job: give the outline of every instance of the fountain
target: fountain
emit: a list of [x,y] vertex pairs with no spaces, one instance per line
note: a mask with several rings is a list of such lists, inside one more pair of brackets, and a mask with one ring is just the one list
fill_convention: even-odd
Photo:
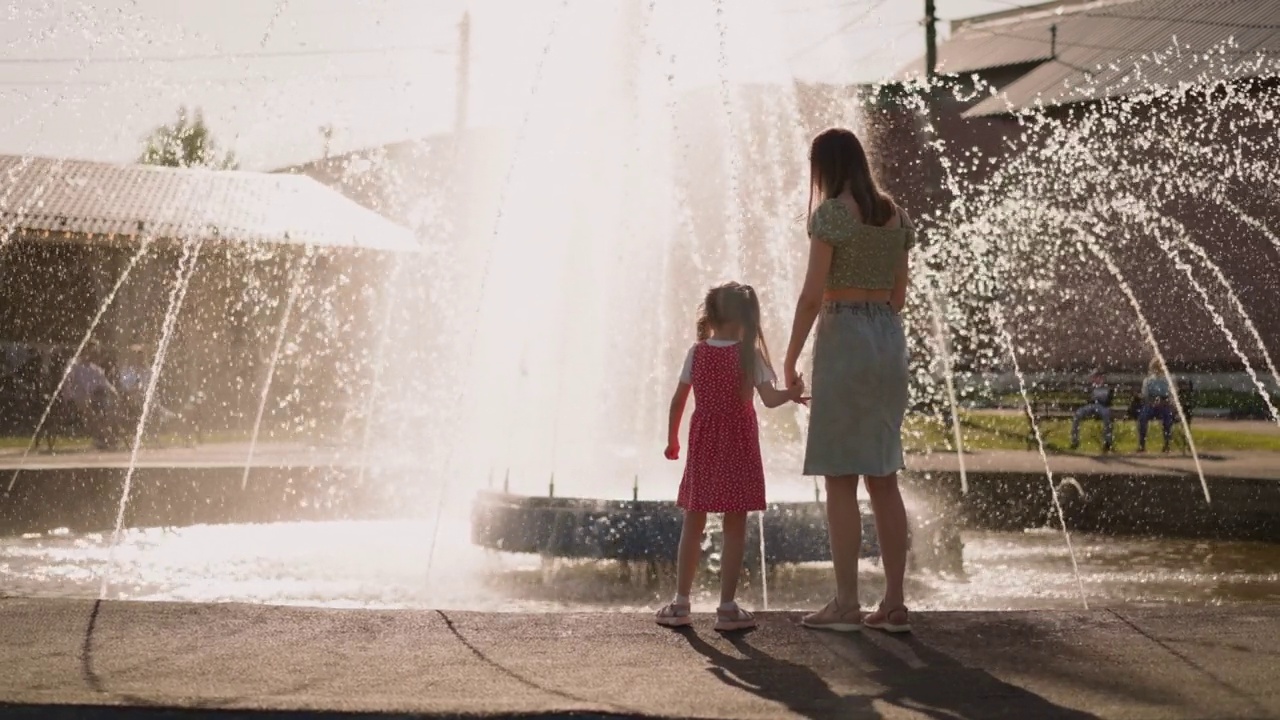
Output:
[[[692,328],[695,297],[728,271],[755,284],[769,301],[770,338],[778,343],[797,287],[800,262],[793,256],[775,268],[780,243],[796,243],[795,206],[787,199],[804,197],[804,178],[787,156],[802,152],[804,133],[792,94],[765,89],[784,109],[745,123],[737,88],[727,75],[732,12],[725,3],[715,5],[715,65],[710,68],[650,61],[664,53],[667,29],[680,18],[661,4],[619,3],[586,10],[559,4],[535,75],[533,99],[523,112],[509,165],[497,192],[499,213],[491,235],[481,238],[479,296],[474,306],[462,305],[457,358],[466,368],[459,389],[451,404],[464,412],[445,457],[439,512],[447,505],[456,478],[484,478],[496,460],[510,478],[555,478],[557,492],[579,497],[528,499],[526,513],[495,526],[521,504],[511,494],[479,496],[476,540],[489,547],[527,546],[526,532],[539,536],[539,553],[566,545],[548,538],[570,530],[591,538],[603,512],[611,539],[578,540],[582,548],[562,552],[610,558],[614,546],[651,547],[650,554],[669,555],[665,534],[643,530],[663,524],[637,521],[633,515],[658,511],[652,502],[634,506],[584,500],[625,496],[617,468],[644,454],[643,437],[660,437],[665,394],[685,345],[671,328]],[[826,555],[823,525],[809,503],[783,504],[755,524],[771,539],[774,525],[807,536],[813,561]],[[703,208],[693,200],[706,189],[685,187],[680,175],[716,172],[728,171],[728,195],[709,195]],[[647,491],[673,496],[675,471],[639,460]],[[711,70],[717,96],[684,96],[671,79]],[[562,64],[583,55],[614,58],[617,68],[601,74],[566,73]],[[780,161],[773,168],[751,164],[754,188],[739,182],[746,148],[758,148]],[[703,133],[704,158],[681,151],[689,126]],[[684,121],[690,101],[707,103],[715,122]],[[549,112],[547,97],[573,97],[572,116]],[[749,229],[772,238],[766,246],[748,248],[742,241]],[[688,276],[678,258],[689,250],[700,269]],[[748,195],[764,207],[746,209],[728,199]],[[654,286],[669,288],[682,302],[653,293]],[[786,418],[764,418],[765,424],[789,425]],[[539,282],[527,282],[530,268],[539,268]],[[708,228],[724,240],[702,241]],[[661,513],[678,518],[678,511],[668,503]],[[461,224],[486,227],[482,217]],[[609,47],[625,37],[621,53]]]

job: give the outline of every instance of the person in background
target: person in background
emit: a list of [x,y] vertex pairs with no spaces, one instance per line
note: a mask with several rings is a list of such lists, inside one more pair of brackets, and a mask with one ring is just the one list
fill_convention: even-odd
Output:
[[74,359],[68,373],[63,393],[83,422],[97,449],[107,449],[120,442],[120,414],[123,406],[120,394],[103,369],[104,355],[97,342],[90,342],[78,357]]
[[1146,452],[1146,441],[1149,422],[1154,418],[1161,419],[1163,434],[1163,445],[1162,452],[1169,453],[1174,419],[1169,381],[1162,370],[1161,363],[1154,357],[1149,364],[1149,373],[1143,382],[1140,395],[1141,403],[1138,419],[1138,453]]
[[[141,417],[152,375],[151,364],[142,344],[133,344],[127,348],[124,359],[117,372],[116,378],[122,401],[122,412],[128,417],[128,421],[136,426]],[[150,407],[147,426],[151,432],[164,432],[182,429],[183,416],[162,404],[159,397],[153,397]]]
[[128,347],[125,357],[119,368],[117,375],[118,386],[123,395],[129,399],[130,403],[140,405],[150,379],[151,372],[149,365],[145,360],[142,344],[134,344]]
[[1103,425],[1103,452],[1110,452],[1113,447],[1113,419],[1111,407],[1114,397],[1114,390],[1107,383],[1103,372],[1098,368],[1091,374],[1087,392],[1087,403],[1075,412],[1072,423],[1070,447],[1073,451],[1079,448],[1079,430],[1081,422],[1086,419],[1099,418]]

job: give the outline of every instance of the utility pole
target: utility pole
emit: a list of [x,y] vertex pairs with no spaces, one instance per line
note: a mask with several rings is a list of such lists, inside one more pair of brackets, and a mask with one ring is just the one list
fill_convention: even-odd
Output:
[[925,114],[922,140],[925,149],[921,159],[923,166],[924,200],[929,213],[936,212],[941,202],[941,174],[937,154],[939,148],[937,144],[939,119],[938,107],[937,66],[937,36],[936,25],[937,21],[935,0],[925,0],[924,17],[926,48],[926,86],[924,92]]
[[457,70],[455,92],[455,109],[449,153],[448,165],[445,169],[452,179],[447,188],[451,209],[451,218],[453,227],[451,240],[461,246],[470,235],[470,192],[473,177],[467,150],[468,137],[471,55],[471,23],[470,12],[465,11],[458,26]]
[[470,56],[470,32],[471,24],[469,12],[465,12],[459,25],[458,66],[456,84],[456,98],[454,128],[455,136],[459,138],[465,130],[468,120]]
[[931,82],[936,74],[937,59],[936,14],[935,0],[925,0],[925,15],[924,19],[926,46],[926,76]]

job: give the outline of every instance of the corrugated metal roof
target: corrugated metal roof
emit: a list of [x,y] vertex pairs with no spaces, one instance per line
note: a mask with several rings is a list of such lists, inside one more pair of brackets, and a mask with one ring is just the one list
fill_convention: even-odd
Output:
[[[939,48],[939,72],[964,74],[1024,63],[1040,63],[993,96],[967,111],[967,118],[1131,94],[1159,87],[1169,87],[1274,74],[1280,59],[1280,0],[1102,0],[1093,2],[1037,6],[1025,12],[1001,13],[986,20],[979,18],[956,25],[952,37]],[[1054,26],[1056,30],[1056,53],[1050,52]]]
[[0,156],[0,240],[17,230],[62,232],[100,236],[150,236],[160,239],[184,239],[202,235],[237,242],[258,242],[372,249],[386,251],[415,251],[419,247],[411,232],[307,176],[118,164],[27,156]]

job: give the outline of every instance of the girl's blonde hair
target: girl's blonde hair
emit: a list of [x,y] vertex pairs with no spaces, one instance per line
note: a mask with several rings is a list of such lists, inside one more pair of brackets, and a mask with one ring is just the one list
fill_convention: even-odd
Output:
[[705,341],[710,337],[713,328],[729,325],[736,325],[742,329],[742,336],[739,343],[739,362],[744,394],[750,394],[755,386],[757,350],[768,368],[772,371],[770,356],[761,328],[761,312],[757,294],[753,287],[731,281],[709,289],[700,307],[696,325],[698,342]]

